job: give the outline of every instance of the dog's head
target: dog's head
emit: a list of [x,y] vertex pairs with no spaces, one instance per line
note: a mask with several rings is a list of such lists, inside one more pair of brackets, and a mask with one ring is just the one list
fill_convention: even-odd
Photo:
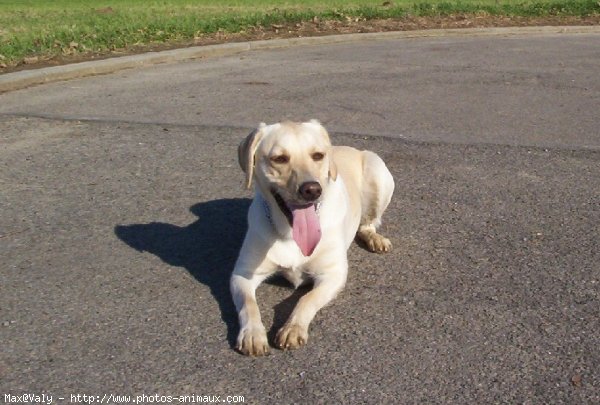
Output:
[[269,125],[263,123],[243,140],[238,148],[239,165],[246,174],[246,186],[250,188],[253,181],[257,183],[263,193],[277,193],[287,204],[298,205],[304,205],[317,202],[330,179],[335,180],[337,176],[337,171],[331,155],[331,144],[329,136],[324,127],[316,119],[303,123],[286,122]]
[[[249,189],[254,180],[264,196],[272,196],[293,229],[297,241],[303,238],[309,241],[299,242],[304,254],[309,256],[320,236],[320,229],[315,211],[331,180],[336,181],[337,170],[332,157],[332,148],[329,136],[324,127],[316,119],[303,123],[286,122],[270,125],[262,124],[242,141],[238,149],[239,164],[246,175],[246,184]],[[303,222],[302,228],[311,231],[306,234],[298,226],[298,222]]]

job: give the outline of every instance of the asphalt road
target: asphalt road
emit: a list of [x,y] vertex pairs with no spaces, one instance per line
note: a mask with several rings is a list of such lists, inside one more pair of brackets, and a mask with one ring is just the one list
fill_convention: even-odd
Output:
[[[127,71],[109,75],[50,84],[0,95],[0,400],[27,392],[53,395],[54,403],[71,403],[71,395],[90,395],[99,402],[105,394],[161,396],[200,395],[243,396],[246,403],[448,403],[591,404],[600,403],[600,107],[600,35],[549,35],[530,37],[475,37],[391,40],[261,51]],[[236,144],[259,122],[273,120],[318,118],[331,130],[334,142],[373,150],[383,157],[396,179],[396,191],[381,228],[396,247],[390,255],[372,255],[356,245],[349,250],[350,274],[346,290],[313,322],[308,346],[292,353],[275,350],[267,358],[249,359],[232,350],[238,325],[228,290],[228,279],[245,231],[245,212],[250,201],[236,159]],[[296,292],[277,279],[257,290],[259,303],[271,340],[303,291]]]

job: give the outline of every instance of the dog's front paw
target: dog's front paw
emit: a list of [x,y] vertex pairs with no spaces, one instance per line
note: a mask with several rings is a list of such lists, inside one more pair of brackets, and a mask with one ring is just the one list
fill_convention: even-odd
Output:
[[269,345],[264,327],[259,328],[243,328],[240,332],[237,339],[237,345],[236,347],[238,351],[245,355],[254,356],[261,356],[269,354]]
[[278,347],[284,350],[292,349],[296,349],[306,344],[308,339],[308,329],[297,324],[286,324],[279,330],[277,334],[276,341]]

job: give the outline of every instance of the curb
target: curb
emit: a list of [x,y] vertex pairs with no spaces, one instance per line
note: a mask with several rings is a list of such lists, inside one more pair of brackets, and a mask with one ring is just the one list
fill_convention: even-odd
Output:
[[321,45],[374,40],[419,38],[432,37],[451,37],[506,36],[562,34],[600,34],[600,26],[545,26],[539,27],[468,28],[464,29],[440,29],[347,34],[323,36],[290,38],[199,46],[111,58],[97,61],[89,61],[60,66],[50,67],[4,74],[0,76],[0,93],[21,89],[35,85],[96,75],[107,74],[122,70],[150,66],[156,64],[181,62],[201,58],[230,55],[255,50],[263,50],[312,45]]

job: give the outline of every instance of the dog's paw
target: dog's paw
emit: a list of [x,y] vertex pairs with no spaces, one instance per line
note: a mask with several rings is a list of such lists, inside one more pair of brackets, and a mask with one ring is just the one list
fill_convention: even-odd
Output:
[[391,241],[381,235],[376,233],[371,233],[366,241],[367,246],[370,251],[377,253],[385,253],[391,251],[392,245]]
[[308,329],[297,324],[285,324],[278,332],[276,338],[276,343],[278,347],[284,350],[296,349],[306,344],[308,340]]
[[269,354],[269,347],[265,329],[264,328],[246,328],[241,330],[238,336],[236,349],[242,354],[250,356],[263,356]]

